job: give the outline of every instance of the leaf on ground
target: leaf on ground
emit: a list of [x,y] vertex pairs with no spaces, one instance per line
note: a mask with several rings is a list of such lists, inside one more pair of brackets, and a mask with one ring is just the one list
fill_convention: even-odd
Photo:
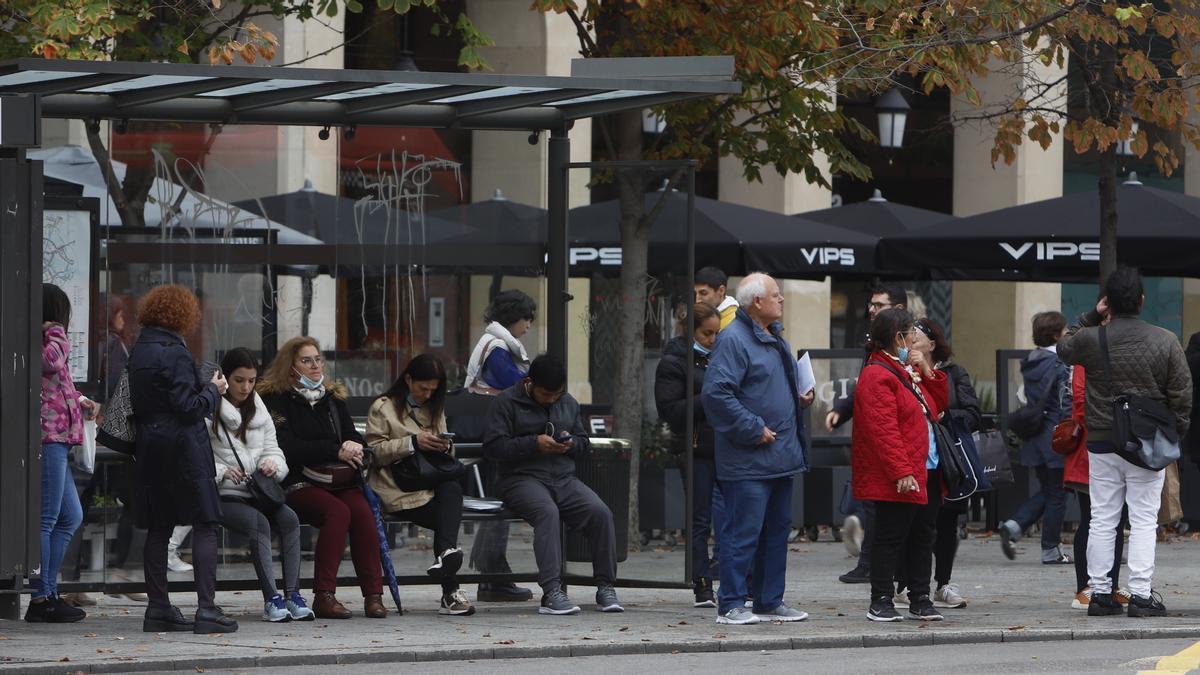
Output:
[[630,627],[628,626],[622,626],[624,627],[619,628],[619,632],[625,632],[630,630]]
[[114,650],[110,648],[98,648],[97,647],[96,652],[102,654],[108,654],[113,653]]
[[70,662],[71,659],[68,657],[64,656],[57,661],[62,662]]
[[195,666],[195,671],[198,673],[204,673],[205,671],[204,667],[199,666]]
[[[10,638],[6,636],[0,635],[0,641],[3,641],[11,639]],[[90,638],[91,637],[95,637],[95,634],[90,634]],[[85,637],[88,637],[89,635],[85,635]]]
[[727,638],[727,634],[714,634],[713,637],[715,639],[723,639]]
[[[93,638],[97,637],[97,634],[93,632],[87,632],[89,633],[84,633],[82,636],[86,638]],[[4,638],[0,637],[0,639],[6,639],[8,638]]]
[[689,625],[689,621],[688,623],[686,620],[682,620],[678,622],[678,625]]
[[1012,626],[1007,628],[1007,630],[1014,631],[1026,630],[1025,629],[1027,628],[1023,625],[1019,625],[1017,626]]
[[506,645],[511,645],[515,644],[515,641],[510,639],[506,639],[508,640],[502,640],[495,642],[495,644]]

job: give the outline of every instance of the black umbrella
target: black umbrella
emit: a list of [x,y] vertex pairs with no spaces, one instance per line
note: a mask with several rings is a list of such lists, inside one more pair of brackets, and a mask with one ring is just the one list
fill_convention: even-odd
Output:
[[456,237],[456,240],[466,239],[474,242],[488,244],[544,244],[547,240],[548,210],[508,200],[498,188],[493,197],[488,200],[429,211],[427,215],[440,222],[449,222],[462,226],[471,232],[463,237]]
[[[969,279],[1029,279],[1043,281],[1093,281],[1098,276],[1099,254],[1099,196],[1094,190],[990,212],[883,238],[879,245],[879,262],[885,269],[917,275]],[[1134,176],[1117,190],[1119,262],[1136,266],[1149,276],[1195,276],[1200,266],[1200,198],[1144,186]]]
[[[751,207],[700,197],[695,198],[695,254],[697,267],[713,265],[731,274],[742,274],[756,270],[793,278],[853,274],[871,274],[874,270],[875,238],[820,223]],[[575,270],[618,269],[621,263],[619,228],[619,201],[613,200],[572,209],[569,216],[569,238],[571,242],[571,260]],[[687,219],[687,194],[680,192],[665,194],[666,203],[650,229],[650,271],[682,273],[686,271]],[[660,191],[645,195],[644,207],[648,213],[665,195]]]
[[821,210],[804,212],[797,215],[805,219],[827,224],[869,235],[880,237],[915,231],[933,225],[956,219],[953,215],[891,202],[885,199],[879,190],[875,190],[873,195],[869,200]]
[[380,200],[364,199],[357,200],[316,191],[307,180],[303,189],[293,192],[237,202],[236,206],[263,216],[320,239],[327,244],[393,244],[418,246],[438,242],[466,233],[470,229],[459,224],[404,210]]

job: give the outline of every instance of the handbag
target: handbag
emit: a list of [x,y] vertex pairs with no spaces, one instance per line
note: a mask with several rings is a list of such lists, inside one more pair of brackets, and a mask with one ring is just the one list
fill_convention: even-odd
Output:
[[220,425],[226,436],[232,451],[240,469],[245,477],[245,485],[251,495],[256,507],[267,514],[271,514],[284,504],[286,498],[282,488],[277,480],[264,474],[260,468],[251,473],[247,473],[233,442],[229,430],[218,420],[213,423]]
[[1051,444],[1053,451],[1060,455],[1066,456],[1071,454],[1078,449],[1082,439],[1082,427],[1074,417],[1069,417],[1059,422],[1055,427],[1052,435]]
[[982,432],[974,432],[971,436],[978,453],[982,478],[993,488],[1015,484],[1010,455],[1010,448],[1000,431],[996,430]]
[[359,482],[360,474],[356,468],[345,462],[339,460],[317,463],[303,467],[302,474],[311,484],[329,491],[337,491],[353,487]]
[[1180,459],[1181,454],[1175,416],[1165,402],[1142,396],[1115,392],[1106,327],[1101,325],[1099,332],[1101,350],[1105,368],[1105,381],[1113,400],[1112,442],[1116,447],[1117,454],[1137,465],[1153,470],[1161,470]]
[[99,443],[115,451],[129,455],[136,454],[136,428],[130,393],[128,368],[122,371],[112,395],[104,407],[103,421],[97,429],[96,438]]
[[410,492],[432,489],[444,482],[459,480],[465,473],[467,466],[448,453],[415,449],[412,454],[392,464],[390,468],[395,483],[401,491]]
[[886,364],[874,362],[892,372],[917,399],[931,427],[939,459],[938,468],[941,472],[943,480],[948,488],[947,494],[955,495],[954,500],[963,499],[972,495],[978,490],[980,482],[978,467],[972,463],[960,438],[945,425],[933,419],[922,394],[897,370]]

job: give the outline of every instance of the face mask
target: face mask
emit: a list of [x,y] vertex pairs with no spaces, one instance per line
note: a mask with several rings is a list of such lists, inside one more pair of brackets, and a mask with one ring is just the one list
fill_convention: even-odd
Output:
[[901,347],[898,351],[897,356],[898,360],[903,363],[906,363],[908,359],[910,351],[908,347]]
[[315,381],[299,372],[300,371],[295,371],[299,378],[298,383],[304,388],[314,390],[321,387],[324,379],[323,373],[320,379]]
[[696,352],[702,355],[708,356],[711,352],[712,349],[706,348],[696,341],[694,341],[693,347]]

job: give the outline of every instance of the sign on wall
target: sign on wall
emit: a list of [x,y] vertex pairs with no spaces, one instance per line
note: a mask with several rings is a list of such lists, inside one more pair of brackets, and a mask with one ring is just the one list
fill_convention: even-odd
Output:
[[53,210],[48,208],[43,211],[43,281],[57,285],[65,292],[71,304],[71,321],[67,333],[71,344],[69,364],[72,379],[77,382],[87,382],[89,372],[89,338],[91,309],[93,231],[91,212],[84,210]]

